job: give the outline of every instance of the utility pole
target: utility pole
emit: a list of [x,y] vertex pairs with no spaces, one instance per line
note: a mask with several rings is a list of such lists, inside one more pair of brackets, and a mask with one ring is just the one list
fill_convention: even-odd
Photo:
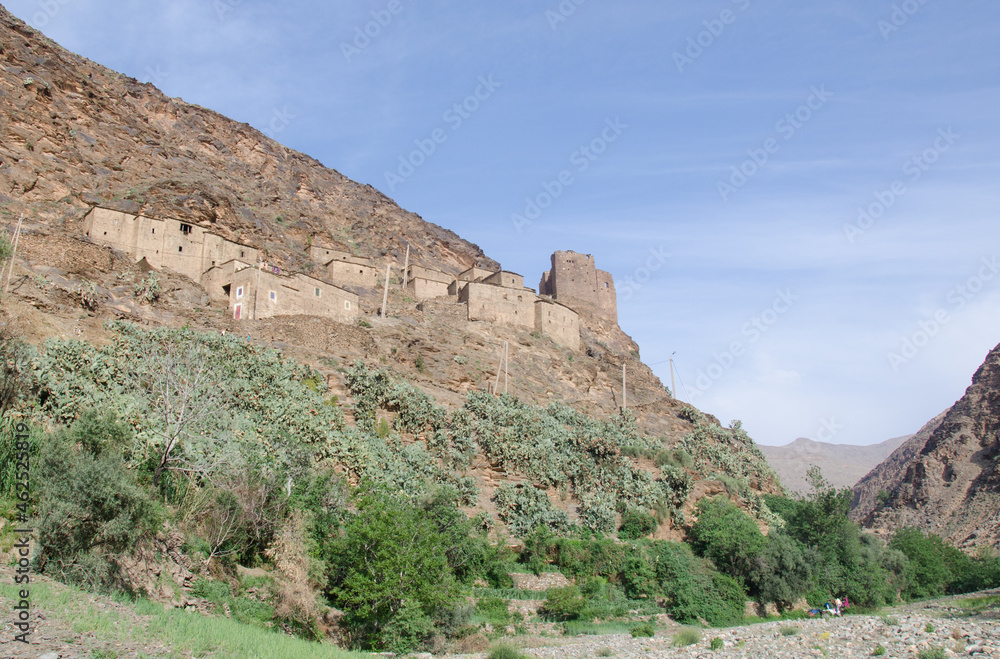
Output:
[[676,350],[671,356],[670,360],[671,384],[671,392],[672,398],[676,399],[676,388],[674,378],[674,372],[673,355],[676,354]]
[[627,394],[626,371],[626,364],[627,363],[623,362],[622,373],[623,371],[623,414],[627,409]]
[[504,355],[504,372],[505,390],[505,394],[509,393],[508,392],[508,387],[509,365],[509,343],[505,340]]
[[23,217],[23,213],[22,211],[14,235],[14,239],[11,256],[10,257],[10,262],[4,288],[4,294],[8,293],[9,284],[13,269],[22,225]]
[[261,276],[262,262],[260,257],[258,254],[257,273],[253,305],[253,315],[252,320],[257,320],[257,308],[259,292],[261,280]]
[[383,319],[387,317],[387,306],[388,300],[389,284],[391,276],[391,263],[387,267],[386,278],[384,288],[383,305],[382,303],[381,315]]
[[406,289],[408,282],[408,270],[409,266],[410,246],[407,244],[404,266],[402,280],[402,291]]

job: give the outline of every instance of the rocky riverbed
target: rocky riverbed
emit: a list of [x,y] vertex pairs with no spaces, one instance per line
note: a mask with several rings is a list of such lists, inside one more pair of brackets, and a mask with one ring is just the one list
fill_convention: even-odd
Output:
[[[696,630],[701,639],[682,648],[674,645],[680,634],[695,632],[679,627],[658,631],[653,638],[633,638],[629,635],[592,636],[569,638],[511,639],[511,645],[521,646],[527,656],[549,659],[574,659],[588,657],[641,657],[725,659],[731,658],[788,659],[812,658],[847,659],[876,656],[889,658],[936,657],[1000,657],[1000,611],[997,606],[976,611],[966,603],[970,597],[1000,596],[1000,590],[894,607],[876,615],[846,615],[842,617],[770,622],[723,629]],[[719,639],[715,644],[718,650],[711,649],[713,639]]]

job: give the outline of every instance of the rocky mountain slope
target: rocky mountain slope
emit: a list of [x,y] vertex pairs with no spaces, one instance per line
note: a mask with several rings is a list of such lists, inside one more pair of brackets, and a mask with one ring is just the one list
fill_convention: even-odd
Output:
[[1000,345],[989,354],[974,377],[964,396],[949,410],[933,420],[856,485],[852,516],[869,528],[887,533],[904,526],[913,526],[942,536],[961,546],[996,545],[1000,540]]
[[307,258],[302,248],[311,236],[362,256],[389,256],[401,261],[406,245],[411,245],[413,263],[454,272],[476,264],[491,268],[495,265],[478,247],[400,207],[372,187],[357,183],[305,155],[286,148],[254,129],[206,109],[166,96],[150,84],[143,84],[65,50],[0,7],[0,202],[6,222],[26,208],[51,227],[60,227],[82,216],[96,204],[138,214],[209,223],[215,233],[266,250],[268,262],[302,270]]
[[761,450],[788,490],[799,493],[807,493],[810,486],[805,476],[813,465],[820,467],[825,479],[836,488],[852,487],[873,468],[885,460],[902,444],[913,436],[904,436],[887,440],[878,444],[867,446],[832,444],[800,438],[784,446],[760,446]]
[[[360,359],[420,388],[449,409],[462,406],[467,392],[497,383],[497,367],[504,342],[510,345],[508,377],[499,378],[500,388],[535,406],[561,401],[597,419],[618,415],[623,405],[621,367],[628,364],[628,407],[643,434],[656,440],[657,449],[631,456],[635,465],[658,479],[666,467],[658,453],[670,451],[703,420],[719,431],[698,445],[687,470],[694,481],[685,514],[700,497],[733,489],[733,478],[723,483],[719,476],[735,469],[745,476],[733,498],[748,500],[782,488],[755,448],[674,399],[638,356],[638,347],[615,323],[581,314],[581,350],[573,352],[530,330],[468,320],[464,305],[446,297],[418,303],[394,281],[389,294],[390,317],[375,316],[383,291],[368,291],[361,298],[362,322],[348,325],[311,317],[293,316],[242,322],[233,320],[226,303],[213,301],[196,282],[165,269],[160,275],[161,293],[152,303],[135,294],[147,274],[125,255],[85,238],[80,220],[95,205],[198,223],[223,236],[264,250],[267,263],[308,271],[308,246],[312,240],[401,266],[406,244],[411,246],[411,262],[450,272],[476,264],[488,269],[498,265],[476,246],[399,208],[392,200],[268,139],[250,127],[173,98],[66,51],[0,9],[0,216],[8,227],[26,213],[9,297],[5,296],[0,316],[36,345],[51,337],[81,339],[100,345],[110,340],[105,322],[121,317],[146,326],[189,327],[237,334],[318,369],[350,420],[353,401],[344,383],[345,367]],[[522,479],[479,459],[469,470],[481,490],[481,507],[490,513],[492,492],[500,483]],[[577,500],[558,499],[572,518]],[[676,537],[680,530],[663,526],[664,537]]]

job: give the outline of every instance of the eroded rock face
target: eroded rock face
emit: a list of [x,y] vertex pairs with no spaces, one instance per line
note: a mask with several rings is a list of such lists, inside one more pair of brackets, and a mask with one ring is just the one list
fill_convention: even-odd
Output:
[[861,480],[855,488],[855,500],[852,515],[866,526],[880,532],[889,533],[903,526],[913,526],[942,536],[961,546],[970,547],[982,544],[996,546],[1000,541],[1000,345],[989,354],[964,395],[950,410],[933,420],[882,464]]
[[411,245],[411,262],[452,272],[477,264],[492,270],[496,265],[478,247],[402,208],[370,186],[359,184],[303,154],[285,147],[252,128],[206,109],[166,96],[150,84],[143,84],[66,51],[0,7],[0,202],[15,214],[30,207],[30,215],[56,226],[72,224],[95,204],[154,217],[169,217],[200,224],[230,239],[242,239],[270,252],[270,261],[300,270],[308,257],[300,248],[310,238],[367,256],[396,255],[401,263],[407,244]]

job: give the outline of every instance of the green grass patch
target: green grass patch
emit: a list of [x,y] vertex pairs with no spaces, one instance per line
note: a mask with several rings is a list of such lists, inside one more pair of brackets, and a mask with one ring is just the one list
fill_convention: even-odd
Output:
[[626,622],[607,622],[597,623],[586,621],[574,620],[563,622],[564,633],[568,636],[585,635],[593,635],[597,636],[630,633],[630,629],[634,624]]
[[797,626],[782,626],[780,629],[780,634],[783,636],[792,636],[796,635],[802,630]]
[[546,591],[537,591],[517,589],[489,588],[484,588],[478,587],[473,589],[473,596],[478,599],[495,598],[507,600],[518,600],[522,601],[533,600],[537,600],[541,601],[546,599]]
[[[95,607],[87,601],[93,596],[81,590],[68,586],[57,587],[47,583],[34,583],[31,588],[32,605],[52,618],[70,621],[74,632],[89,635],[103,642],[140,643],[160,642],[178,654],[199,656],[211,654],[214,659],[268,659],[272,657],[293,657],[305,659],[347,659],[367,656],[288,636],[279,632],[241,623],[234,620],[174,609],[166,610],[161,605],[145,600],[130,601],[124,598],[113,598],[132,610],[127,613]],[[17,593],[17,586],[3,582],[0,586],[0,599],[13,600]]]
[[684,628],[677,632],[673,639],[673,645],[676,647],[686,647],[698,643],[702,637],[701,631],[694,628]]
[[649,638],[655,636],[656,629],[654,622],[644,622],[634,626],[629,630],[633,638]]
[[982,596],[981,597],[967,598],[956,600],[956,605],[962,608],[977,611],[996,608],[1000,608],[1000,595]]
[[487,656],[487,659],[527,659],[529,658],[518,649],[508,644],[500,644],[493,646]]

